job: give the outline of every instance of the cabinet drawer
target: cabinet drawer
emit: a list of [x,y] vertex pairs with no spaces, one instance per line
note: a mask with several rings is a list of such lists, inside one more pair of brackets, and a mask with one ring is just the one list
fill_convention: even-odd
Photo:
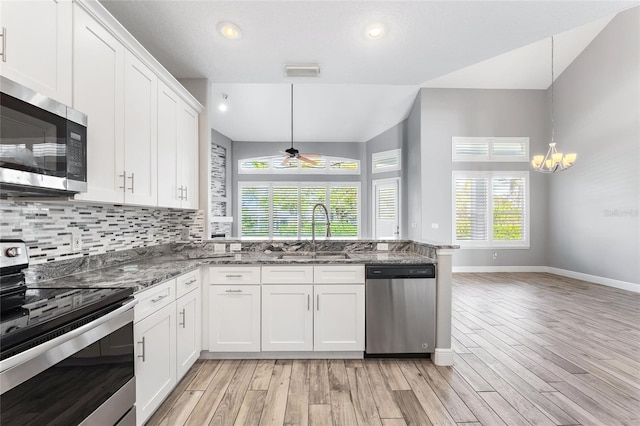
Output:
[[364,265],[316,265],[314,268],[314,283],[333,284],[347,283],[356,284],[360,283],[364,284],[365,280],[365,272]]
[[175,301],[176,281],[177,280],[173,279],[135,295],[135,299],[139,301],[135,307],[134,314],[134,322],[138,322],[153,313]]
[[210,267],[210,284],[231,284],[235,285],[252,284],[260,284],[261,274],[261,268],[258,266],[217,266],[213,267]]
[[313,266],[286,265],[288,266],[262,266],[262,284],[298,284],[313,283]]
[[175,297],[179,298],[200,286],[201,279],[200,278],[200,271],[198,268],[197,270],[184,274],[176,278],[176,284],[177,290],[176,289],[177,296]]

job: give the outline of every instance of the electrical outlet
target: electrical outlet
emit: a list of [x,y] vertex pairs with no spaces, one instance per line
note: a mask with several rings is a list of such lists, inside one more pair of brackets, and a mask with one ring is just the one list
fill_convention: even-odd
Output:
[[495,252],[493,254],[493,259],[496,260],[498,256],[498,254],[499,253]]
[[226,245],[223,243],[217,243],[215,244],[214,245],[214,253],[222,253],[226,252]]
[[189,240],[189,229],[190,228],[186,227],[182,229],[181,232],[180,237],[181,235],[181,240],[185,241]]
[[439,223],[432,223],[431,225],[432,229],[439,229]]
[[376,250],[379,251],[388,251],[388,243],[377,243],[377,247]]
[[82,241],[81,234],[78,232],[72,232],[71,235],[71,243],[70,241],[71,252],[78,252],[82,250]]
[[241,251],[241,243],[230,243],[230,251],[233,252],[237,251]]

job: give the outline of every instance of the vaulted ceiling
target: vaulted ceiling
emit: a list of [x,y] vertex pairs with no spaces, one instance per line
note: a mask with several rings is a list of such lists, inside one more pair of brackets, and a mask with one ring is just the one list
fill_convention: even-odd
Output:
[[[420,87],[511,88],[546,89],[550,83],[550,36],[556,35],[556,76],[588,45],[617,12],[639,4],[635,1],[511,1],[504,2],[461,1],[163,1],[101,0],[107,9],[177,78],[208,78],[212,88],[212,98],[215,105],[227,94],[228,111],[211,108],[211,126],[235,141],[286,141],[290,139],[290,84],[294,83],[295,141],[321,141],[326,142],[365,141],[403,120],[408,113]],[[318,63],[321,75],[316,78],[286,78],[283,66],[292,63]],[[241,37],[234,40],[223,39],[217,28],[221,22],[232,22],[241,29]],[[368,38],[365,31],[373,22],[383,25],[383,36],[377,39]]]

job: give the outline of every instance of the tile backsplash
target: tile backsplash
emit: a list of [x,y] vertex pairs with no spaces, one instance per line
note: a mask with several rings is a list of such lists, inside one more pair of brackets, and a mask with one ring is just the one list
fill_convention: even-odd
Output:
[[[204,212],[173,209],[92,204],[69,201],[25,201],[4,200],[0,202],[0,235],[2,239],[16,238],[24,240],[27,244],[31,264],[36,264],[104,253],[158,245],[181,241],[202,241],[204,237]],[[82,242],[80,251],[72,251],[71,240],[74,234],[80,236]]]

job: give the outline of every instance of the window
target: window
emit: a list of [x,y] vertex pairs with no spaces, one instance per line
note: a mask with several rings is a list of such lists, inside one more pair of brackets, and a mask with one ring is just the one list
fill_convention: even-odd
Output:
[[390,171],[401,170],[401,149],[392,150],[375,153],[372,154],[372,173],[377,173]]
[[238,161],[238,174],[278,174],[282,173],[293,174],[360,174],[360,161],[354,159],[338,157],[322,156],[318,158],[313,158],[315,164],[308,163],[294,158],[283,165],[283,156],[278,156],[274,157],[262,157],[242,159]]
[[471,162],[475,161],[490,162],[529,162],[529,137],[452,137],[452,161],[457,162]]
[[[360,183],[297,183],[267,182],[239,182],[240,237],[258,239],[295,239],[311,237],[312,208],[316,203],[324,203],[329,211],[332,236],[344,239],[354,239],[359,237],[360,213],[359,193]],[[326,223],[321,210],[316,208],[316,238],[326,235]]]
[[529,248],[529,172],[453,172],[454,242],[464,248],[518,247]]
[[400,224],[399,220],[400,214],[400,178],[391,178],[393,179],[372,180],[373,194],[373,219],[372,223],[373,227],[373,238],[377,240],[380,239],[399,239],[400,231]]

